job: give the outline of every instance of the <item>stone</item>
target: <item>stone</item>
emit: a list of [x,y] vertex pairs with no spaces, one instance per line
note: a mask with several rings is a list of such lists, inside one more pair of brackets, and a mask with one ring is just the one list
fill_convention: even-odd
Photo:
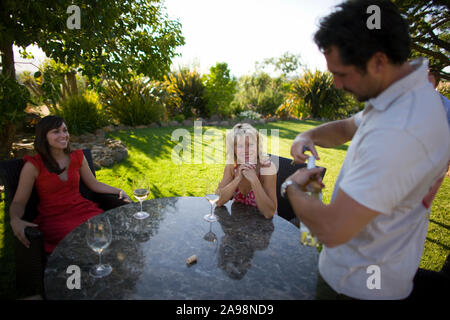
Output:
[[193,126],[193,121],[191,120],[184,120],[182,123],[183,126]]
[[14,156],[14,158],[22,158],[26,155],[30,155],[31,156],[35,154],[34,145],[34,143],[32,142],[26,142],[24,143],[21,142],[17,143],[13,143],[12,148],[12,152]]
[[113,159],[110,158],[110,157],[106,157],[99,160],[99,164],[104,167],[109,167],[113,165],[114,163]]
[[168,125],[171,126],[177,126],[180,124],[176,121],[173,120],[169,122]]
[[115,129],[113,125],[110,125],[103,128],[104,133],[105,132],[113,132]]
[[209,120],[212,121],[219,121],[221,120],[219,116],[216,114],[215,114],[211,116]]
[[156,123],[152,123],[147,127],[152,128],[157,128],[160,126]]
[[168,123],[166,122],[162,122],[160,123],[161,127],[167,127],[168,125]]
[[221,126],[230,126],[230,122],[228,121],[222,121],[218,124]]

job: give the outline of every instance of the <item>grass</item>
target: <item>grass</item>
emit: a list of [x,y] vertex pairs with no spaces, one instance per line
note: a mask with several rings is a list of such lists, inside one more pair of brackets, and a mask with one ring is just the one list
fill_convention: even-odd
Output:
[[[193,140],[195,130],[191,127],[184,127],[178,131],[174,132],[174,128],[152,128],[113,132],[108,137],[122,140],[128,148],[129,156],[126,160],[109,168],[103,168],[96,173],[99,181],[124,189],[131,197],[132,193],[132,180],[145,175],[149,179],[151,192],[149,198],[184,196],[203,196],[206,190],[211,191],[215,184],[221,179],[224,165],[220,163],[214,164],[195,163],[195,150],[203,150],[203,161],[207,162],[214,158],[213,150],[208,148],[209,143],[208,136],[204,136],[202,143]],[[420,266],[422,268],[438,271],[442,266],[450,250],[450,219],[448,215],[450,211],[450,179],[446,177],[433,203],[428,234]],[[9,219],[4,212],[4,206],[2,201],[0,207],[0,298],[15,298],[21,295],[15,291],[14,256],[12,245],[14,240],[9,224]],[[267,143],[268,151],[286,157],[290,157],[290,148],[292,141],[298,133],[311,129],[321,123],[316,121],[282,121],[260,125],[255,125],[256,129],[266,129],[268,137]],[[348,144],[331,149],[317,148],[321,159],[316,164],[327,168],[325,179],[324,202],[329,203],[335,182],[346,153]],[[172,141],[172,133],[178,133],[190,133],[193,147],[188,149],[182,154],[185,160],[190,159],[190,163],[177,164],[172,161],[172,151],[180,141]],[[230,127],[221,128],[203,127],[203,133],[215,131],[223,136]],[[278,151],[271,138],[275,133],[274,129],[278,129]],[[219,148],[218,158],[224,157],[224,150]]]

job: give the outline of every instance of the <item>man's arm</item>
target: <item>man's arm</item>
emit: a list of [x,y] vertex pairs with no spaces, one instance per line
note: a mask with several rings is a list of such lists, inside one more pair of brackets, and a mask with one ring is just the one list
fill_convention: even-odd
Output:
[[323,124],[317,127],[302,133],[296,137],[291,147],[291,154],[293,157],[295,162],[299,163],[303,163],[307,160],[308,156],[304,154],[303,148],[304,146],[308,147],[317,160],[319,158],[317,152],[315,149],[315,145],[322,147],[329,148],[339,146],[351,140],[358,128],[355,123],[355,116],[343,120],[339,120]]
[[287,188],[287,194],[294,211],[297,216],[323,244],[330,248],[346,243],[353,238],[370,222],[380,213],[370,209],[360,204],[347,195],[345,192],[339,189],[336,199],[328,205],[326,205],[320,201],[311,197],[302,191],[300,186],[306,183],[312,175],[317,174],[318,170],[315,169],[311,170],[300,170],[288,178],[298,183],[292,185]]

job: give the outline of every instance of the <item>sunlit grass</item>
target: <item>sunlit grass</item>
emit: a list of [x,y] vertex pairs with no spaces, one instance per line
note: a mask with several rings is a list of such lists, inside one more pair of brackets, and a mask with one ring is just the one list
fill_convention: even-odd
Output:
[[[96,172],[98,180],[124,190],[132,197],[132,182],[135,177],[146,176],[150,183],[150,198],[185,196],[202,196],[213,189],[221,179],[225,162],[209,163],[215,159],[224,158],[224,150],[219,148],[215,157],[209,142],[211,137],[206,135],[202,141],[194,139],[194,127],[182,127],[178,133],[188,133],[191,139],[191,147],[187,149],[186,153],[180,152],[185,161],[179,164],[172,161],[172,151],[181,141],[172,139],[175,128],[171,127],[161,128],[135,129],[110,133],[109,137],[122,140],[128,148],[129,156],[124,161],[109,168],[103,168]],[[448,196],[450,192],[450,178],[445,178],[433,204],[427,239],[420,267],[437,271],[441,268],[450,250],[450,200]],[[308,130],[320,124],[316,121],[283,121],[261,125],[255,125],[256,129],[267,129],[267,151],[285,157],[290,157],[290,148],[293,140],[298,133]],[[4,204],[0,201],[0,298],[15,298],[14,263],[12,244],[13,237],[9,224],[9,219],[4,213]],[[323,182],[326,186],[324,192],[324,202],[329,203],[335,182],[346,153],[348,144],[338,148],[328,149],[318,147],[318,152],[321,158],[317,165],[328,168]],[[209,129],[221,133],[224,140],[226,131],[232,127],[202,127],[202,134]],[[272,140],[278,131],[278,150],[272,150]],[[200,157],[196,152],[201,148]]]

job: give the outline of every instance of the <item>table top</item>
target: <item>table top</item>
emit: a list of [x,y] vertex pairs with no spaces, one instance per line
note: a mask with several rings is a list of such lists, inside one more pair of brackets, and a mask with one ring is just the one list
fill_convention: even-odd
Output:
[[[113,239],[110,245],[102,254],[102,262],[110,264],[114,270],[110,275],[99,279],[89,276],[89,269],[98,262],[98,255],[88,247],[85,237],[87,228],[85,223],[75,229],[61,241],[48,259],[44,280],[47,299],[145,299],[176,300],[180,299],[221,300],[263,300],[314,299],[317,280],[318,253],[316,248],[301,245],[299,239],[299,229],[279,216],[267,220],[254,208],[230,201],[225,206],[214,208],[219,222],[209,223],[202,218],[209,212],[210,206],[206,198],[188,197],[148,199],[143,204],[144,210],[151,214],[146,220],[136,220],[132,215],[139,209],[139,203],[133,203],[104,212],[109,218],[112,226]],[[68,283],[73,280],[73,271],[67,272],[70,265],[77,265],[81,270],[80,289],[69,289]],[[198,262],[187,266],[186,258],[197,254]]]

